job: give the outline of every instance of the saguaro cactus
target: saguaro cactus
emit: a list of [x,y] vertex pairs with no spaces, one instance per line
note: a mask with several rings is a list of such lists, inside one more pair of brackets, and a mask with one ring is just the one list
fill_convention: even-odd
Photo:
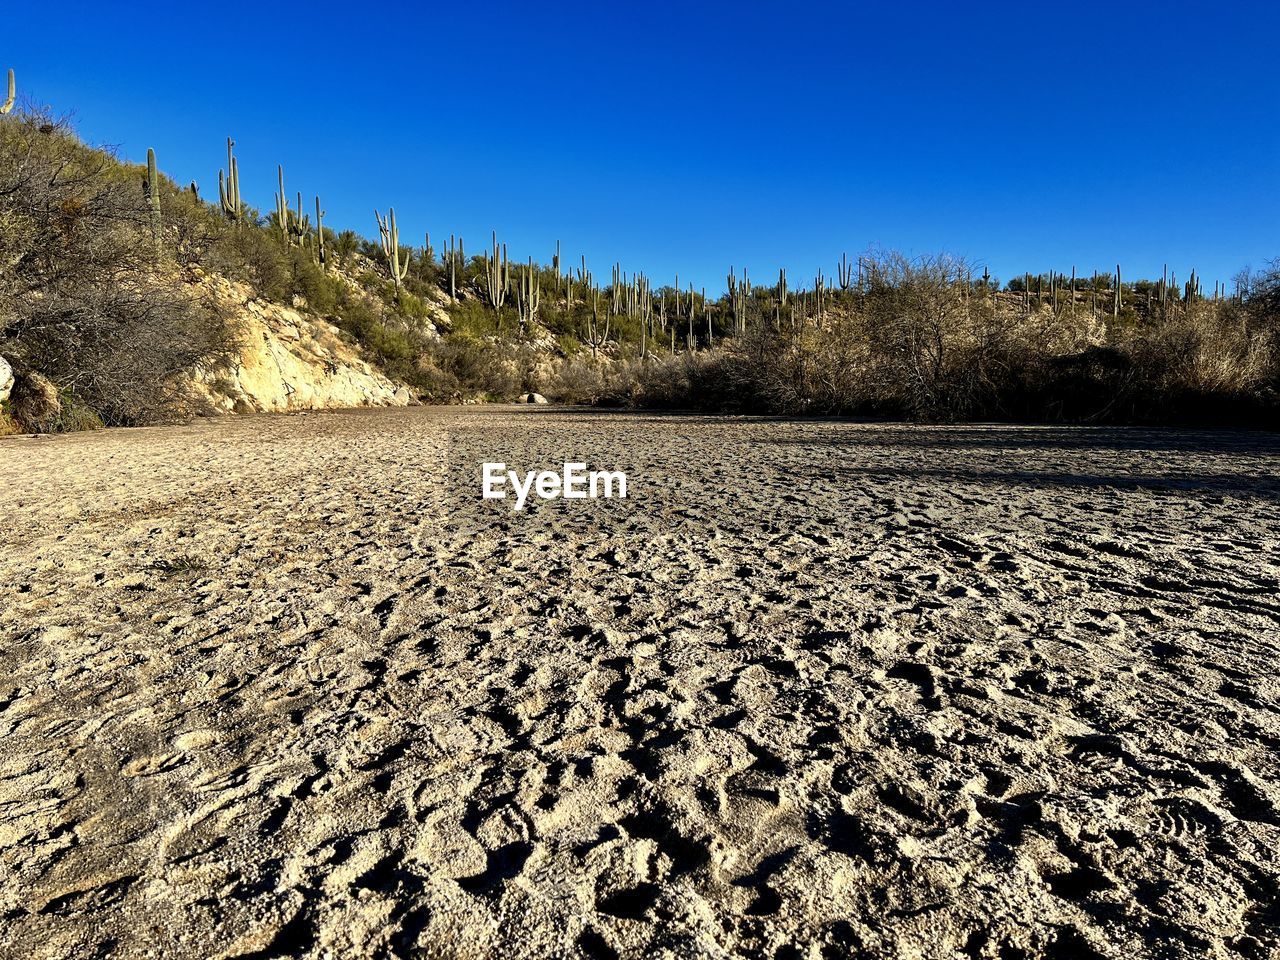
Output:
[[853,266],[848,260],[846,253],[842,253],[840,261],[838,265],[838,281],[841,291],[847,291],[851,288],[853,279]]
[[714,341],[712,319],[710,305],[706,298],[705,287],[702,291],[704,319],[706,323],[707,339],[707,348],[712,349],[714,345]]
[[286,246],[303,245],[310,234],[309,218],[303,215],[301,191],[297,192],[297,209],[296,214],[290,207],[284,188],[283,168],[278,164],[279,190],[276,196],[276,214],[277,226],[280,231],[282,239]]
[[690,282],[688,290],[688,314],[687,347],[688,351],[693,352],[696,348],[696,336],[694,330],[694,326],[696,315],[696,306],[693,286]]
[[243,212],[240,193],[238,170],[238,163],[233,153],[234,140],[228,136],[227,143],[228,166],[226,172],[219,170],[219,189],[220,205],[223,213],[229,220],[238,225],[242,218]]
[[148,200],[152,235],[158,253],[161,247],[162,233],[162,218],[160,202],[159,180],[154,149],[148,147],[147,156],[147,173],[145,183],[145,193]]
[[322,269],[326,269],[327,257],[323,224],[324,212],[321,208],[320,198],[316,195],[315,200],[316,223],[315,228],[315,246],[314,250],[316,261]]
[[292,246],[292,239],[290,225],[290,211],[284,185],[283,169],[282,165],[278,165],[278,175],[279,189],[275,197],[276,205],[276,224],[281,236],[281,241],[287,246]]
[[0,115],[8,114],[12,111],[16,98],[16,87],[14,70],[9,68],[7,78],[7,97],[3,103],[0,103]]
[[509,267],[505,243],[500,250],[495,230],[492,235],[493,250],[491,258],[486,255],[485,275],[488,299],[496,314],[500,317],[501,308],[505,300],[509,282]]
[[598,285],[593,283],[588,279],[587,299],[591,310],[588,320],[589,343],[591,347],[593,360],[597,357],[599,348],[608,339],[611,314],[605,311],[605,325],[602,333],[600,329],[601,307],[601,291]]
[[395,289],[398,297],[402,281],[408,272],[409,260],[407,255],[402,262],[400,246],[398,240],[398,230],[394,208],[389,208],[387,216],[383,218],[375,208],[375,218],[378,224],[381,247],[387,260]]
[[449,280],[449,292],[452,299],[457,299],[457,274],[458,268],[461,263],[460,241],[456,240],[454,235],[450,235],[445,257],[448,266]]

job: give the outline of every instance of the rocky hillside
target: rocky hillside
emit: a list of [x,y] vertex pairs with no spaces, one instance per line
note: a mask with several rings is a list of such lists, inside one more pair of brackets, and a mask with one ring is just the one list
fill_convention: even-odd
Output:
[[[389,378],[368,361],[358,343],[329,321],[307,309],[304,301],[291,308],[256,296],[248,285],[216,275],[202,278],[192,285],[192,296],[216,302],[231,334],[227,349],[208,361],[199,361],[177,375],[171,400],[159,418],[358,407],[405,406],[419,401],[407,385]],[[73,392],[62,388],[40,371],[0,356],[0,433],[53,431],[98,426],[90,412],[83,409]]]
[[197,407],[211,411],[239,413],[368,406],[404,406],[416,400],[408,387],[395,382],[373,367],[335,325],[303,309],[294,309],[257,298],[246,285],[213,276],[201,282],[231,311],[232,323],[237,332],[235,351],[219,364],[191,372],[191,395]]

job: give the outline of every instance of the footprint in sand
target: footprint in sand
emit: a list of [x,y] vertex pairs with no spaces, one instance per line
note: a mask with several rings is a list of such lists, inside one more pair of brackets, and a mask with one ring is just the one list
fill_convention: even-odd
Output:
[[212,730],[204,729],[199,729],[184,733],[175,738],[174,746],[183,751],[191,751],[204,749],[213,745],[217,742],[217,736]]
[[125,763],[121,769],[121,776],[129,778],[151,776],[165,772],[178,766],[188,759],[181,753],[167,753],[133,759]]

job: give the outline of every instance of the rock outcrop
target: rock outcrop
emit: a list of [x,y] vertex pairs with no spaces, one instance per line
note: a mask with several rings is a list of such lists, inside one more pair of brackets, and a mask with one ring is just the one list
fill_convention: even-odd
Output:
[[12,368],[8,362],[2,357],[0,357],[0,404],[9,399],[14,382],[14,376]]
[[239,330],[240,349],[231,364],[194,373],[192,387],[197,397],[216,410],[239,413],[368,406],[403,406],[415,401],[410,391],[381,374],[362,358],[357,347],[344,341],[338,328],[319,317],[252,297],[245,286],[217,277],[202,280],[234,313]]

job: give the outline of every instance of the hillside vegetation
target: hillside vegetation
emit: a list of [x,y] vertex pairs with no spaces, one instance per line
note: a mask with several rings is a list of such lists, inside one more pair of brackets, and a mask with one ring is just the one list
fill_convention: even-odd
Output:
[[654,282],[615,263],[606,284],[581,259],[513,262],[496,233],[478,254],[453,237],[437,247],[402,243],[394,211],[378,215],[376,240],[324,226],[322,204],[287,192],[283,169],[273,210],[263,213],[240,196],[238,163],[229,140],[217,198],[170,181],[155,165],[135,166],[81,142],[66,124],[41,111],[16,109],[0,117],[0,369],[0,432],[146,423],[207,409],[190,384],[236,362],[245,333],[209,281],[236,283],[264,301],[299,309],[336,327],[356,351],[424,402],[512,398],[533,390],[559,401],[758,412],[859,414],[938,420],[973,418],[1094,422],[1161,421],[1272,422],[1280,403],[1280,269],[1241,274],[1230,287],[1205,290],[1196,277],[1130,281],[1117,274],[1085,277],[1053,271],[1004,283],[948,255],[915,259],[880,251],[835,262],[836,274],[793,285],[782,272],[766,286],[729,271],[724,295]]

